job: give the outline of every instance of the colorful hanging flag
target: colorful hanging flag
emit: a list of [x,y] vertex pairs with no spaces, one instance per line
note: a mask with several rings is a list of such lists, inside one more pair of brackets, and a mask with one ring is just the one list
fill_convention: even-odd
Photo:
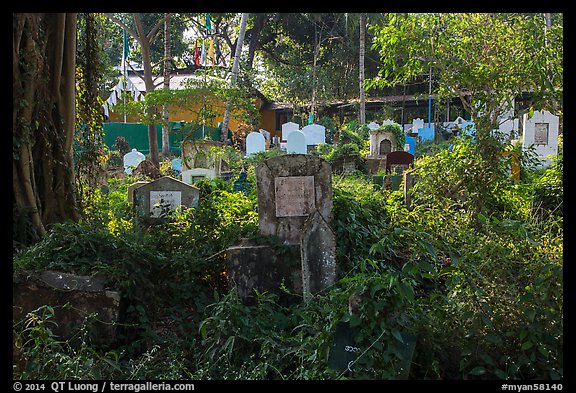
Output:
[[212,65],[216,65],[216,60],[214,50],[214,44],[212,38],[210,41],[209,51],[208,49],[208,55],[212,62]]
[[127,33],[125,29],[123,29],[123,49],[122,60],[122,64],[121,66],[123,71],[123,75],[127,76],[127,63],[130,50],[129,51],[129,46],[127,37]]
[[194,54],[194,61],[197,66],[199,66],[201,65],[200,61],[200,57],[198,45],[198,43],[196,40],[196,44]]
[[218,64],[222,61],[224,66],[226,66],[225,60],[220,50],[219,41],[218,39],[215,40],[216,52],[216,64]]
[[205,43],[206,42],[202,41],[202,45],[201,52],[200,61],[201,65],[205,65],[206,61],[206,54]]
[[206,29],[208,34],[210,34],[211,29],[210,14],[208,13],[207,12],[205,16],[206,24]]

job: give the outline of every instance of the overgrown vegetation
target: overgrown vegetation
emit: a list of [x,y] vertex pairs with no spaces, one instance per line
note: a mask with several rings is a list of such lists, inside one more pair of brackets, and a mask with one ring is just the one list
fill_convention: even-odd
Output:
[[[105,273],[111,287],[120,289],[128,305],[120,341],[113,347],[101,348],[90,340],[91,315],[87,315],[85,327],[78,335],[83,345],[74,346],[51,333],[55,314],[60,310],[45,306],[14,324],[15,343],[22,360],[14,365],[13,377],[19,379],[398,379],[403,371],[409,379],[556,379],[563,378],[563,169],[561,152],[552,167],[539,170],[525,166],[522,181],[514,182],[506,172],[505,161],[487,184],[481,154],[468,138],[454,138],[452,147],[415,160],[416,183],[411,210],[406,208],[401,192],[385,190],[363,174],[333,177],[334,225],[337,240],[338,284],[307,302],[284,304],[275,294],[260,293],[254,306],[245,306],[227,286],[225,249],[243,238],[258,238],[258,220],[253,165],[278,151],[259,155],[237,165],[248,173],[251,192],[234,192],[232,181],[204,180],[198,183],[201,197],[198,207],[175,213],[162,224],[146,230],[134,226],[126,195],[127,186],[137,178],[110,179],[107,186],[98,190],[84,222],[55,224],[41,242],[16,253],[14,258],[15,278],[31,270],[49,269],[80,274]],[[346,323],[354,332],[359,351],[351,371],[334,370],[327,365],[337,325]],[[417,340],[408,370],[400,370],[407,359],[401,345],[409,334]]]

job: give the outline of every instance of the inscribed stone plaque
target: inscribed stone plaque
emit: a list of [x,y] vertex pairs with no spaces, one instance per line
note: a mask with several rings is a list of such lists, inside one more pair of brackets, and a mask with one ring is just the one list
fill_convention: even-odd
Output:
[[150,217],[157,218],[164,214],[168,211],[172,211],[177,209],[181,204],[181,191],[150,191]]
[[548,144],[548,140],[549,128],[548,130],[549,124],[547,123],[535,123],[534,128],[534,144],[541,144],[546,145]]
[[276,217],[285,217],[306,216],[315,210],[314,176],[290,176],[286,177],[275,177],[275,197]]

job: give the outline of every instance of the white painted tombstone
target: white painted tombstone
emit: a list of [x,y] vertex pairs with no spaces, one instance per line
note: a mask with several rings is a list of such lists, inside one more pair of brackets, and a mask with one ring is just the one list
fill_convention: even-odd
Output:
[[246,157],[250,157],[253,153],[261,152],[266,150],[265,142],[265,138],[263,134],[256,132],[250,132],[246,138]]
[[287,141],[288,137],[288,136],[292,131],[296,131],[299,130],[299,125],[296,123],[291,122],[287,122],[287,123],[282,124],[282,141]]
[[415,118],[417,119],[413,119],[412,124],[412,132],[414,133],[418,133],[419,129],[424,128],[424,120],[420,118]]
[[266,141],[270,141],[271,135],[271,133],[263,129],[259,129],[259,133],[263,135]]
[[395,124],[395,122],[394,121],[390,119],[387,119],[383,121],[382,126],[389,124]]
[[286,149],[288,136],[292,131],[300,131],[298,123],[288,122],[283,124],[282,125],[282,134],[280,142],[280,148],[282,149]]
[[181,180],[185,183],[191,185],[197,181],[206,178],[215,179],[217,176],[215,169],[205,168],[192,168],[194,169],[189,169],[181,172]]
[[317,124],[309,124],[311,125],[304,126],[301,131],[303,132],[306,138],[306,145],[312,145],[312,146],[325,143],[325,132],[326,128],[324,126]]
[[137,151],[134,147],[131,152],[125,154],[123,158],[124,170],[127,175],[131,175],[133,170],[137,167],[140,162],[145,160],[145,155]]
[[527,113],[523,115],[523,148],[526,149],[533,145],[536,153],[538,154],[541,166],[549,166],[552,162],[549,155],[557,154],[558,148],[559,117],[545,110],[541,111],[535,111],[530,119]]
[[514,99],[512,99],[507,110],[497,118],[498,128],[503,137],[507,140],[513,139],[518,136],[519,132],[519,119],[514,117],[515,116],[513,108],[514,106]]
[[377,123],[373,121],[374,122],[370,122],[367,126],[370,130],[375,130],[381,127],[380,126],[378,123]]
[[287,137],[286,150],[288,154],[306,154],[307,152],[306,138],[304,132],[296,130],[291,132]]

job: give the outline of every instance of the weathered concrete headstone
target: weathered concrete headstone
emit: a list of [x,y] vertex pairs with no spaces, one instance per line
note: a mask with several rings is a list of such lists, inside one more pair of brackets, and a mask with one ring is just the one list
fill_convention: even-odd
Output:
[[309,155],[288,154],[269,159],[260,164],[256,169],[259,223],[260,233],[264,236],[275,236],[286,244],[301,245],[304,297],[308,293],[315,293],[335,283],[336,278],[335,245],[334,233],[331,228],[333,203],[330,165],[324,160],[318,157]]
[[[229,170],[229,166],[218,152],[218,148],[224,146],[221,142],[206,140],[187,140],[181,144],[182,154],[181,180],[190,185],[200,177],[206,177],[213,178],[217,177],[228,178],[233,174]],[[194,170],[195,172],[184,173],[189,170]]]
[[133,148],[132,151],[124,155],[123,160],[124,170],[126,174],[131,175],[133,170],[138,166],[140,162],[145,160],[145,155],[142,153],[137,151],[137,149]]
[[[278,290],[283,283],[291,290],[304,295],[306,301],[312,294],[325,289],[336,283],[335,238],[331,228],[333,203],[330,165],[320,157],[301,154],[287,154],[265,160],[256,167],[259,226],[260,234],[265,238],[278,240],[282,246],[295,251],[296,265],[291,257],[286,261],[285,252],[277,253],[269,246],[243,244],[227,249],[230,282],[245,299],[256,289]],[[270,275],[266,271],[279,273]]]
[[246,140],[246,157],[250,157],[253,153],[262,152],[266,150],[266,143],[264,135],[260,133],[256,132],[252,132],[247,135]]
[[226,250],[228,271],[228,281],[230,286],[235,288],[240,299],[246,304],[253,304],[255,300],[255,291],[273,293],[279,295],[282,301],[287,300],[288,294],[280,289],[282,284],[296,295],[302,295],[301,270],[299,260],[298,246],[283,245],[284,251],[279,253],[273,246],[258,244],[245,238],[240,244],[230,247]]
[[305,301],[309,300],[310,294],[317,293],[335,284],[337,280],[337,276],[335,260],[336,241],[335,236],[327,221],[321,215],[318,211],[314,211],[309,217],[304,226],[301,239],[302,282],[303,293]]
[[304,133],[301,131],[292,131],[288,136],[286,146],[286,150],[288,154],[306,154],[307,152],[306,138]]
[[180,206],[191,207],[196,207],[199,200],[199,189],[169,176],[165,176],[134,189],[134,205],[136,214],[136,218],[143,222],[152,223],[163,217],[170,212],[180,208]]
[[540,166],[549,166],[552,162],[549,155],[557,154],[558,150],[559,117],[545,110],[534,112],[531,118],[527,112],[523,117],[523,138],[522,147],[526,149],[533,146],[538,156],[540,162]]
[[[106,286],[106,278],[102,276],[80,276],[68,273],[52,271],[44,271],[39,273],[32,273],[24,280],[16,278],[13,282],[13,321],[19,321],[25,318],[27,314],[45,305],[50,306],[54,309],[54,320],[55,324],[51,326],[52,331],[61,339],[70,339],[77,336],[84,323],[85,317],[95,313],[93,338],[96,343],[108,345],[113,343],[116,339],[116,328],[121,316],[121,293]],[[73,306],[68,308],[67,304]]]
[[150,182],[146,181],[137,181],[128,186],[127,191],[127,199],[129,203],[133,204],[134,198],[134,190],[139,187]]

